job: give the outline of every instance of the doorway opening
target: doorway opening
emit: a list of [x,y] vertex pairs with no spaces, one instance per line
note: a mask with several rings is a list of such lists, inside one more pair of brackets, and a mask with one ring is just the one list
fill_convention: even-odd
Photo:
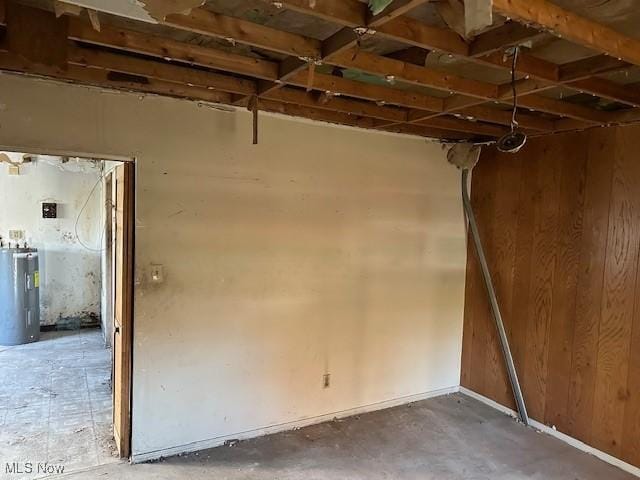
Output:
[[133,252],[133,162],[15,152],[0,152],[0,286],[0,459],[2,472],[31,476],[72,471],[115,461],[130,454],[131,331]]

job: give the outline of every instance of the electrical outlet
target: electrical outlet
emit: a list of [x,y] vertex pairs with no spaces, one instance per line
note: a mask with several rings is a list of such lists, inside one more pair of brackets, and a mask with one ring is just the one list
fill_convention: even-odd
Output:
[[323,375],[323,388],[329,388],[330,386],[330,375],[331,374],[327,373]]
[[9,236],[10,240],[12,240],[19,241],[24,239],[24,233],[26,233],[22,230],[9,230]]

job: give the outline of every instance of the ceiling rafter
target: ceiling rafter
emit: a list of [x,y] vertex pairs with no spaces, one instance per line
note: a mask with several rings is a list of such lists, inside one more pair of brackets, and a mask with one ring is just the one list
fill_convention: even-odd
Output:
[[[450,30],[428,26],[412,18],[404,16],[396,18],[376,30],[376,34],[397,41],[422,48],[439,50],[483,64],[508,69],[512,68],[510,59],[496,51],[530,40],[544,33],[533,29],[514,22],[509,23],[502,27],[479,35],[469,47],[456,33]],[[339,2],[345,9],[347,5],[363,4],[357,0],[315,0],[315,7],[311,8],[306,0],[283,0],[283,6],[314,16],[318,15],[325,19],[343,25],[347,24],[352,25],[354,14],[350,16],[340,16],[335,7]],[[561,80],[559,66],[524,53],[519,56],[517,69],[520,73],[556,83],[567,83],[573,79]],[[504,45],[500,48],[495,37],[504,39]],[[479,54],[484,47],[486,52]],[[336,13],[333,17],[328,12]],[[597,64],[593,65],[597,72]],[[599,92],[589,92],[597,95]],[[604,64],[608,61],[601,59]]]
[[[105,25],[100,32],[96,32],[88,24],[76,19],[70,19],[69,38],[84,43],[98,45],[165,59],[186,64],[193,64],[242,74],[262,79],[277,79],[278,62],[254,58],[182,42],[164,37],[150,35]],[[387,86],[373,85],[328,75],[315,74],[314,89],[352,96],[375,101],[439,112],[443,107],[443,99],[414,92],[400,90]],[[307,79],[305,72],[299,72],[288,79],[287,83],[304,87]]]
[[[279,62],[181,42],[165,37],[113,28],[103,23],[103,32],[96,32],[86,23],[76,18],[68,17],[68,38],[84,45],[71,43],[65,54],[70,64],[66,73],[53,69],[36,68],[12,57],[2,59],[2,68],[119,88],[226,103],[245,104],[247,98],[261,95],[261,102],[302,116],[349,119],[364,127],[394,131],[444,133],[462,137],[469,134],[495,137],[504,133],[511,120],[510,111],[484,105],[487,101],[510,105],[512,95],[511,86],[474,80],[402,59],[383,56],[360,49],[359,38],[364,35],[377,35],[423,50],[442,50],[467,61],[503,69],[511,69],[511,59],[500,50],[546,34],[512,21],[480,35],[468,45],[452,30],[432,27],[404,14],[425,0],[399,0],[381,15],[371,17],[365,4],[356,0],[283,0],[285,7],[328,20],[343,27],[334,35],[323,41],[201,9],[194,9],[190,15],[169,15],[163,24],[171,28],[249,45],[286,55],[285,60]],[[522,52],[517,68],[521,77],[517,82],[520,127],[527,131],[544,132],[639,121],[640,110],[608,112],[536,94],[545,90],[562,86],[633,106],[640,104],[638,85],[626,86],[592,75],[629,67],[629,57],[622,60],[603,55],[559,66]],[[314,66],[321,63],[366,72],[388,80],[388,85],[378,85],[316,72]],[[397,81],[447,92],[450,96],[443,98],[405,90],[393,84]],[[560,116],[556,119],[527,113],[524,109]],[[87,44],[106,46],[124,53],[91,48]],[[4,22],[4,0],[0,0],[0,23]],[[499,5],[503,2],[520,5],[522,0],[496,0]],[[134,57],[126,52],[144,55]]]
[[545,33],[519,23],[510,21],[501,26],[476,36],[471,43],[469,49],[469,56],[476,57],[490,54],[496,51],[503,51],[506,47],[510,47],[534,40],[546,35]]
[[237,94],[250,95],[256,93],[256,83],[253,81],[207,71],[198,70],[188,67],[165,63],[118,54],[70,45],[68,51],[68,62],[73,65],[97,68],[155,79],[165,80],[197,87]]
[[[334,37],[344,35],[348,38],[353,34],[351,29],[343,29],[323,43],[309,38],[287,33],[285,37],[289,42],[296,38],[304,45],[312,45],[316,52],[312,58],[325,57],[327,63],[349,68],[356,68],[379,75],[396,77],[408,82],[490,100],[499,99],[498,86],[460,77],[439,71],[360,51],[343,51],[339,49],[322,52],[323,46],[331,45]],[[227,17],[210,12],[196,9],[188,16],[171,15],[167,21],[171,26],[206,35],[211,26],[210,36],[221,38],[232,38],[243,43],[273,50],[280,51],[284,48],[284,41],[278,30],[238,19]],[[283,85],[289,77],[298,73],[307,64],[294,56],[290,56],[290,62],[281,62],[278,75],[280,79],[275,82],[260,82],[256,93],[263,94]],[[549,80],[558,76],[557,65],[542,75],[539,69],[535,70],[536,75]],[[529,90],[528,94],[554,87],[542,84],[536,86],[537,90]],[[387,26],[409,17],[398,17],[382,26]],[[240,96],[237,103],[241,104],[246,101],[246,97]],[[316,7],[324,2],[336,0],[316,0]],[[283,77],[282,67],[291,64]],[[342,40],[338,45],[345,45],[348,40]],[[567,116],[562,109],[557,114]],[[568,111],[573,112],[573,108],[568,104]],[[288,46],[289,51],[293,53],[293,47]],[[459,39],[455,33],[448,31],[452,35]],[[270,33],[273,33],[273,45]],[[349,35],[342,34],[348,30]],[[241,35],[234,36],[239,31]],[[527,61],[526,57],[522,63]]]
[[636,65],[640,65],[640,41],[622,34],[611,28],[565,9],[546,0],[493,0],[493,6],[494,10],[506,16],[521,22],[533,24],[571,41]]
[[[504,95],[500,95],[498,86],[491,84],[468,79],[445,73],[441,71],[418,66],[405,62],[360,51],[356,52],[348,51],[338,55],[333,55],[329,61],[333,64],[338,66],[358,69],[382,76],[388,75],[407,82],[439,89],[447,92],[452,91],[468,96],[475,97],[483,101],[473,103],[473,105],[487,101],[504,100],[509,98],[509,91]],[[566,109],[562,108],[565,102],[556,102],[555,106],[560,110],[556,114],[565,116],[574,115],[575,111],[572,105],[568,104]],[[249,32],[245,29],[245,39],[253,44],[260,41],[262,46],[268,46],[268,41],[264,39],[246,38]],[[110,37],[119,38],[122,44],[124,38],[133,38],[131,34],[127,37],[116,33],[111,33]],[[415,121],[427,119],[435,116],[430,112],[425,112],[423,116],[419,116]],[[85,33],[90,42],[92,38],[98,37],[99,33],[92,33],[85,29]],[[444,109],[441,113],[450,113],[459,109],[452,106],[450,109]],[[72,22],[71,31],[77,33],[77,29]],[[235,103],[241,104],[246,100],[246,96]],[[217,31],[217,35],[230,32],[224,31]],[[260,30],[262,34],[266,33],[263,26]],[[141,39],[137,43],[140,52]],[[463,108],[469,105],[463,105],[459,108]],[[543,88],[550,88],[547,84]],[[300,72],[295,72],[291,76],[295,75]],[[590,113],[584,110],[583,114]],[[101,40],[103,44],[107,41]],[[593,115],[597,115],[596,110]]]
[[[242,95],[252,95],[255,91],[255,82],[248,81],[204,71],[194,70],[184,66],[125,56],[103,51],[99,51],[71,45],[69,49],[69,62],[73,65],[96,68],[128,74],[180,83],[199,88],[212,88]],[[385,120],[390,124],[407,123],[407,114],[405,110],[383,105],[338,97],[322,98],[315,94],[284,87],[283,88],[265,93],[264,98],[320,109],[326,109],[376,119]],[[475,133],[481,135],[497,135],[503,131],[491,126],[460,120],[454,124],[450,123],[444,129]],[[343,83],[351,81],[337,78],[333,82]],[[440,107],[441,103],[435,103],[434,107]]]
[[[98,68],[88,68],[76,65],[70,65],[65,69],[33,63],[19,56],[6,52],[0,52],[0,69],[10,71],[54,78],[63,81],[72,81],[106,88],[163,95],[214,103],[230,104],[232,100],[231,94],[216,90],[133,75],[114,75],[114,71]],[[260,99],[261,110],[362,128],[376,129],[427,137],[461,140],[470,138],[472,135],[462,132],[403,124],[386,128],[376,126],[374,118],[327,109],[315,108],[295,103],[286,103],[268,99]]]

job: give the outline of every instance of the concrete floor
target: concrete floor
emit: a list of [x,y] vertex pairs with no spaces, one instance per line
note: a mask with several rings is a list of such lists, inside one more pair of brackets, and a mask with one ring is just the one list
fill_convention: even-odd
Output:
[[513,419],[461,393],[427,400],[413,404],[246,441],[237,444],[172,458],[149,464],[131,465],[122,463],[110,465],[71,475],[70,479],[158,480],[163,479],[278,480],[418,479],[422,480],[437,479],[541,479],[620,480],[634,477],[554,438],[517,424]]
[[115,446],[112,435],[112,400],[110,383],[111,351],[105,348],[100,329],[42,333],[40,342],[12,347],[0,347],[0,478],[23,479],[34,475],[6,474],[5,463],[17,462],[22,465],[26,462],[48,462],[54,464],[64,464],[67,471],[91,467],[118,460],[114,455]]

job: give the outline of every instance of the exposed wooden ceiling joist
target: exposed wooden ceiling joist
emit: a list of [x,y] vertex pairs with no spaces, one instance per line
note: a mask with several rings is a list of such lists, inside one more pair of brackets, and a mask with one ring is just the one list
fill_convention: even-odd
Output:
[[469,51],[469,55],[473,57],[482,56],[498,51],[502,51],[507,47],[518,45],[535,39],[544,35],[544,33],[516,22],[506,22],[508,23],[477,36],[470,45]]
[[[365,4],[356,0],[283,0],[284,7],[332,22],[342,28],[324,41],[198,8],[189,15],[170,14],[163,25],[174,29],[227,40],[232,45],[239,43],[286,55],[283,61],[269,60],[178,41],[172,38],[116,28],[103,21],[98,33],[84,20],[68,17],[68,38],[81,43],[65,49],[65,61],[70,61],[69,72],[47,71],[11,59],[3,68],[23,71],[112,87],[130,88],[134,90],[244,105],[249,97],[262,96],[260,102],[310,118],[342,118],[342,123],[392,131],[445,133],[465,138],[469,135],[500,136],[511,121],[511,111],[482,105],[488,101],[510,105],[512,95],[511,86],[476,80],[425,65],[424,58],[428,51],[442,51],[456,56],[458,60],[506,70],[511,69],[511,57],[504,53],[505,48],[546,34],[511,21],[478,36],[470,45],[451,30],[431,26],[404,14],[424,1],[398,0],[381,15],[372,18]],[[603,124],[638,121],[640,109],[623,112],[607,112],[536,93],[561,86],[633,106],[640,104],[640,90],[635,86],[626,86],[592,75],[629,67],[629,62],[602,55],[560,66],[522,51],[518,63],[519,120],[521,128],[534,132],[545,132]],[[396,55],[379,55],[359,46],[362,35],[392,40],[420,51],[420,61]],[[340,69],[365,72],[388,81],[386,86],[340,77]],[[443,98],[416,92],[420,87],[448,92]],[[332,76],[316,70],[315,65],[322,63],[336,66]],[[525,113],[523,108],[555,115],[560,119]],[[89,46],[98,45],[123,52],[119,54]],[[415,85],[414,91],[408,90],[395,82]],[[4,0],[0,0],[0,24],[3,20]],[[521,0],[503,1],[518,4]]]
[[[487,65],[510,69],[511,65],[510,59],[497,50],[533,39],[543,34],[529,27],[522,26],[515,22],[509,23],[493,32],[489,31],[479,36],[470,46],[453,31],[446,29],[428,26],[408,16],[400,16],[377,28],[376,35],[410,45],[432,50],[439,50]],[[363,10],[355,4],[364,5],[357,0],[315,0],[315,6],[311,7],[307,0],[284,0],[283,6],[309,15],[316,16],[343,25],[353,25],[353,21]],[[518,71],[523,74],[554,82],[560,82],[560,69],[558,65],[526,54],[521,54],[517,66]],[[499,45],[500,40],[504,41],[503,46]],[[611,93],[612,87],[605,90]],[[347,9],[350,14],[344,14]]]
[[103,25],[99,33],[87,23],[77,18],[69,18],[69,35],[70,39],[131,52],[144,54],[177,61],[250,76],[263,79],[274,80],[278,77],[278,64],[275,62],[237,54],[189,43],[181,42],[165,37],[141,33],[130,30]]
[[[338,54],[332,53],[328,61],[335,65],[350,68],[356,68],[376,75],[395,77],[404,81],[447,91],[451,91],[488,100],[494,100],[499,98],[498,87],[494,85],[467,79],[439,71],[360,51],[354,52],[347,51]],[[242,39],[252,45],[258,45],[264,48],[271,48],[277,51],[279,47],[272,47],[267,34],[271,29],[261,26],[257,29],[246,28],[246,22],[234,23],[235,19],[222,18],[218,14],[214,14],[216,28],[212,36],[221,36],[225,39],[237,29],[243,29]],[[543,99],[536,103],[534,99],[529,99],[530,104],[545,105],[545,112],[549,112],[550,105],[560,110],[551,112],[559,115],[575,118],[577,109],[580,119],[589,121],[598,122],[598,112],[585,108],[577,108],[567,102],[555,102],[551,103]],[[557,66],[542,75],[539,68],[536,72],[539,76],[543,75],[547,78],[558,75]],[[282,82],[299,72],[292,69],[284,79],[280,70],[279,75]],[[202,24],[197,31],[204,34],[205,28]],[[549,85],[543,85],[536,90],[549,89]],[[267,88],[260,93],[265,93],[273,89]],[[588,113],[594,113],[590,117],[584,118]],[[206,16],[195,15],[202,20]],[[318,48],[322,49],[322,43],[318,43]]]
[[182,66],[159,62],[80,47],[70,46],[68,52],[68,60],[70,64],[113,71],[163,80],[214,90],[245,95],[255,94],[256,90],[255,81],[248,80],[207,71],[198,70]]
[[546,0],[493,0],[493,8],[501,14],[524,23],[533,24],[571,41],[636,65],[640,65],[640,41],[622,34],[609,27],[574,13]]
[[559,66],[559,80],[562,82],[569,82],[588,78],[598,74],[625,69],[629,67],[629,63],[607,55],[599,55],[563,64]]

